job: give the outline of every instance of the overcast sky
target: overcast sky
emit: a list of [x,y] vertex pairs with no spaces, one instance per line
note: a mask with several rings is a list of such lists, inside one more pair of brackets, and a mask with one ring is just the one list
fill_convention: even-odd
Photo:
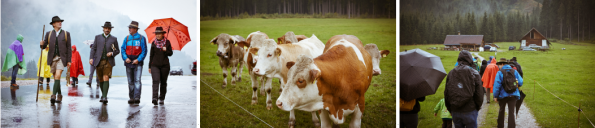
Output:
[[[133,20],[149,25],[154,19],[168,18],[172,17],[178,21],[188,26],[190,35],[192,41],[185,46],[182,51],[196,59],[197,59],[197,45],[198,40],[197,25],[197,4],[196,0],[89,0],[89,1],[98,5],[98,6],[116,11],[128,16]],[[144,28],[141,28],[141,31],[144,31]]]

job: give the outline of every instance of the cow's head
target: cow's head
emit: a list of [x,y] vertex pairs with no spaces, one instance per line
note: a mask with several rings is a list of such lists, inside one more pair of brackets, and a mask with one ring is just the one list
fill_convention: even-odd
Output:
[[320,96],[318,88],[316,84],[317,80],[321,75],[321,71],[313,62],[313,60],[310,56],[301,54],[297,59],[296,62],[291,61],[285,64],[287,68],[289,68],[287,79],[287,83],[284,85],[283,90],[280,95],[275,104],[281,109],[287,111],[293,110],[294,109],[307,110],[314,107],[313,106],[317,101],[322,101],[322,96]]
[[379,66],[380,60],[380,59],[385,57],[391,52],[388,50],[381,50],[380,52],[376,44],[366,44],[364,48],[370,55],[372,57],[373,73],[374,76],[379,75],[381,74],[381,70]]
[[288,32],[284,35],[278,38],[277,37],[278,43],[279,44],[285,44],[298,43],[298,40],[295,34],[291,31]]
[[269,39],[267,35],[259,31],[255,32],[254,32],[249,35],[248,36],[245,42],[241,42],[237,45],[244,47],[248,52],[248,54],[250,54],[252,58],[252,61],[254,64],[257,63],[258,59],[258,55],[257,55],[259,47],[255,47],[251,44],[255,44],[252,42],[263,42],[267,39]]
[[238,41],[238,39],[237,38],[224,33],[222,33],[210,41],[211,42],[209,43],[216,44],[218,48],[217,49],[216,55],[220,57],[227,58],[225,59],[229,58],[230,52],[232,48]]
[[262,41],[255,41],[253,40],[251,44],[252,46],[253,47],[249,49],[250,54],[257,58],[258,61],[253,69],[253,73],[259,75],[263,75],[271,73],[273,71],[272,69],[280,68],[278,63],[281,63],[278,61],[282,52],[280,48],[276,47],[278,46],[273,39],[265,39]]

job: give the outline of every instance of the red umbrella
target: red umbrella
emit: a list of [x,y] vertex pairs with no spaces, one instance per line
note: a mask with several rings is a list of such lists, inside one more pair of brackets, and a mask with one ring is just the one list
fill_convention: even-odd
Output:
[[167,33],[165,34],[165,38],[166,38],[170,41],[173,50],[177,50],[180,51],[187,43],[191,41],[188,30],[188,27],[183,24],[172,18],[166,18],[162,19],[157,19],[152,22],[145,30],[146,33],[149,40],[149,44],[153,42],[155,38],[155,34],[152,32],[154,32],[156,27],[162,27]]

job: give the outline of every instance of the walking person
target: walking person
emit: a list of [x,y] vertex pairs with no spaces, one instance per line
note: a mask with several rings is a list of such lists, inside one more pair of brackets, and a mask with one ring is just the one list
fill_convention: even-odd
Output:
[[[400,111],[400,116],[401,128],[416,128],[418,125],[419,120],[418,118],[418,114],[421,108],[419,101],[420,102],[426,101],[425,100],[425,96],[414,99],[414,104],[411,111]],[[409,102],[411,102],[410,100]]]
[[486,60],[482,60],[482,63],[480,69],[480,75],[483,77],[485,70],[488,64]]
[[110,32],[113,27],[109,21],[106,21],[102,27],[103,29],[103,33],[95,36],[94,42],[91,49],[89,62],[92,66],[96,68],[97,75],[99,82],[100,89],[102,93],[101,99],[100,100],[103,104],[107,104],[108,100],[107,99],[107,95],[109,87],[109,79],[112,73],[112,69],[115,65],[114,57],[120,53],[120,50],[118,46],[117,37],[111,35]]
[[17,75],[23,75],[26,71],[26,63],[24,60],[24,53],[22,45],[22,42],[24,38],[20,33],[18,36],[17,34],[17,39],[10,45],[5,57],[4,63],[2,67],[2,72],[8,71],[11,67],[12,68],[11,81],[11,87],[16,88],[18,88],[18,85],[16,83],[16,79]]
[[79,53],[76,48],[76,45],[72,45],[72,56],[71,60],[72,64],[70,68],[70,75],[72,79],[71,84],[72,85],[78,85],[78,76],[81,75],[85,76],[84,69],[82,64],[81,57]]
[[443,122],[442,124],[442,128],[452,128],[452,116],[450,112],[447,109],[445,105],[445,101],[444,98],[440,100],[434,109],[434,116],[437,116],[438,112],[440,112],[441,118]]
[[514,58],[510,59],[510,64],[514,65],[517,69],[517,72],[521,75],[519,76],[524,77],[523,72],[521,66],[517,61],[517,58],[516,57],[512,57]]
[[499,110],[497,122],[498,122],[497,128],[504,128],[504,122],[505,108],[508,104],[508,128],[516,128],[515,119],[515,107],[517,100],[520,100],[520,93],[518,88],[522,86],[523,82],[523,79],[518,72],[511,67],[508,62],[505,58],[501,58],[497,64],[501,69],[497,73],[495,77],[494,86],[494,101],[498,102],[500,108]]
[[146,38],[138,33],[138,22],[132,21],[129,26],[129,35],[125,38],[122,47],[121,45],[122,53],[122,57],[125,62],[127,78],[128,78],[129,92],[129,96],[130,100],[127,102],[130,104],[136,104],[140,103],[141,89],[141,79],[142,73],[143,61],[146,56],[147,51],[146,42]]
[[483,95],[481,78],[478,72],[474,69],[473,64],[473,60],[471,55],[467,50],[461,51],[457,60],[459,63],[459,65],[449,72],[446,79],[445,92],[444,90],[445,105],[447,109],[452,115],[453,122],[457,128],[461,127],[473,128],[477,128],[477,122],[478,112],[481,108],[483,101]]
[[45,35],[44,40],[40,41],[40,48],[44,49],[49,46],[48,57],[53,58],[47,60],[47,64],[51,66],[51,71],[54,75],[54,83],[53,92],[50,101],[52,104],[56,102],[61,104],[62,97],[61,93],[60,80],[62,72],[65,67],[71,66],[71,38],[70,33],[66,31],[61,29],[63,20],[56,16],[52,17],[52,22],[50,22],[54,29],[49,31]]
[[[89,79],[87,83],[85,84],[89,85],[89,87],[91,86],[93,78],[96,68],[95,65],[94,67],[92,63],[90,66],[90,68]],[[103,79],[99,77],[103,77],[101,76],[96,76],[96,81],[98,89],[100,86],[99,79]],[[91,44],[90,46],[91,50],[93,48],[93,44]],[[94,54],[89,54],[92,55]]]
[[38,60],[37,67],[41,67],[38,71],[39,83],[40,89],[43,89],[43,79],[46,78],[47,87],[49,90],[49,85],[50,79],[52,75],[50,67],[47,63],[47,57],[49,49],[49,47],[47,47],[43,50],[42,51],[41,58]]
[[490,63],[486,66],[486,68],[482,77],[483,86],[485,89],[487,101],[488,105],[489,104],[491,99],[490,96],[491,96],[490,93],[493,93],[493,86],[495,78],[496,75],[499,70],[499,69],[496,63],[497,63],[496,59],[494,58],[493,57],[491,61],[487,61]]
[[173,56],[173,53],[170,41],[163,37],[166,32],[164,32],[162,27],[156,27],[155,33],[156,39],[152,43],[150,51],[149,69],[149,73],[151,73],[153,82],[152,86],[153,90],[152,97],[152,103],[157,106],[157,100],[159,100],[159,104],[164,104],[165,95],[167,91],[167,81],[170,69],[169,56]]

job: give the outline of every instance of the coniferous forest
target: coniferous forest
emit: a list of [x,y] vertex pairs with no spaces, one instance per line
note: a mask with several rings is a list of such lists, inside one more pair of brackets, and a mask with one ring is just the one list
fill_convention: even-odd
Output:
[[410,45],[411,44],[443,44],[446,35],[456,35],[460,31],[460,35],[484,35],[484,40],[486,43],[510,41],[517,41],[528,32],[531,28],[535,28],[552,42],[555,42],[560,40],[569,41],[593,42],[595,39],[591,38],[595,35],[595,28],[593,22],[595,22],[595,0],[404,0],[400,2],[400,24],[399,28],[400,32],[400,44]]

